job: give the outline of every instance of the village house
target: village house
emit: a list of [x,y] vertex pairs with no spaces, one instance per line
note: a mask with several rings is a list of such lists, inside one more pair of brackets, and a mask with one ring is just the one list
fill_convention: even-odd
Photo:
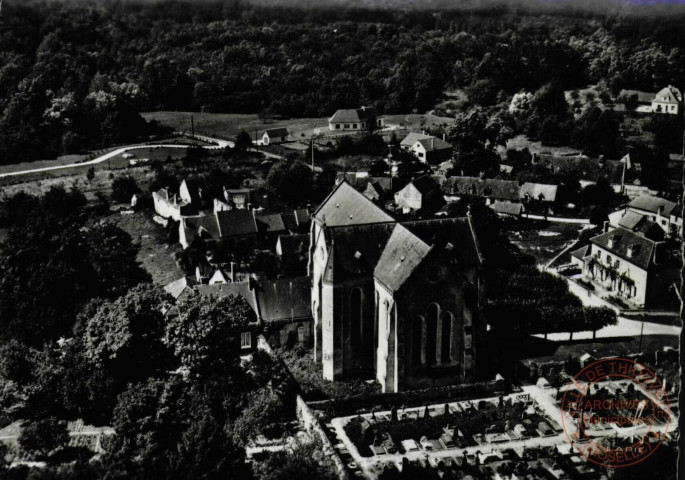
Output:
[[523,212],[523,206],[521,203],[517,203],[505,201],[497,201],[497,200],[489,205],[490,207],[498,216],[506,218],[513,218],[517,219],[520,218]]
[[224,276],[219,277],[216,273],[209,282],[200,283],[194,278],[183,277],[163,287],[177,301],[188,295],[196,293],[221,297],[232,295],[243,297],[255,313],[256,322],[246,331],[241,334],[241,347],[246,353],[256,347],[256,332],[262,330],[270,345],[281,346],[299,344],[308,347],[313,341],[309,278],[305,277],[271,280],[257,280],[250,278],[246,281],[234,282]]
[[234,210],[219,211],[212,214],[185,218],[181,220],[179,227],[179,241],[185,250],[193,241],[197,237],[209,242],[227,242],[232,245],[240,245],[248,248],[255,245],[257,238],[258,230],[255,211],[232,209]]
[[407,222],[399,222],[343,180],[314,213],[310,235],[309,270],[314,328],[315,360],[321,364],[324,378],[331,380],[352,376],[373,377],[380,382],[383,392],[397,392],[413,387],[424,387],[472,381],[476,378],[480,342],[484,333],[484,322],[478,315],[481,292],[479,274],[481,262],[469,217]]
[[483,179],[476,177],[452,176],[454,177],[448,177],[442,185],[442,189],[445,195],[446,201],[455,201],[468,196],[485,198],[488,205],[496,201],[519,202],[519,197],[520,187],[518,181],[495,179]]
[[278,128],[274,128],[265,130],[262,136],[262,145],[278,144],[286,142],[288,138],[289,134],[288,130],[283,127]]
[[157,214],[163,218],[168,219],[170,218],[176,221],[180,221],[184,217],[193,216],[198,214],[197,210],[188,202],[182,199],[176,193],[171,193],[169,188],[162,188],[152,194],[154,209]]
[[453,146],[444,140],[433,136],[413,133],[409,133],[400,144],[402,148],[413,153],[420,161],[429,164],[434,165],[451,159],[452,156]]
[[592,282],[604,291],[624,299],[639,308],[664,309],[672,306],[671,302],[675,297],[671,287],[678,281],[678,271],[677,264],[667,251],[664,242],[653,240],[641,234],[622,227],[617,227],[590,239],[590,244],[571,252],[572,263],[580,267],[584,278]]
[[345,109],[337,110],[333,116],[329,120],[329,127],[330,131],[362,131],[372,129],[381,129],[384,125],[384,118],[376,113],[375,109],[368,107],[362,107],[358,109]]
[[519,197],[521,201],[526,202],[534,200],[547,204],[553,204],[556,202],[557,190],[558,189],[557,185],[543,184],[527,182],[520,186]]
[[683,100],[682,92],[677,88],[671,85],[669,85],[658,92],[651,103],[652,112],[657,113],[664,113],[674,115],[679,115],[681,111]]
[[443,202],[439,185],[427,174],[410,181],[406,186],[396,193],[394,197],[396,206],[406,213],[413,211],[433,209],[440,206]]
[[682,235],[682,218],[679,225],[677,215],[673,215],[673,226],[671,223],[672,214],[676,208],[677,204],[666,199],[650,195],[643,195],[632,200],[625,209],[626,212],[630,211],[643,215],[650,220],[658,225],[667,235],[676,236]]

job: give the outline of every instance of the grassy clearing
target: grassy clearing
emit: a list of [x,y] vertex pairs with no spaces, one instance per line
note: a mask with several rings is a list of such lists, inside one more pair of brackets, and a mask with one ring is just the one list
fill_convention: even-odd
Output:
[[566,247],[576,240],[582,226],[571,224],[540,221],[534,221],[523,220],[510,223],[507,227],[507,235],[510,241],[517,246],[525,253],[534,256],[538,264],[546,264]]
[[142,211],[131,214],[114,213],[111,217],[117,224],[121,228],[131,236],[133,243],[139,246],[137,259],[151,276],[154,283],[160,285],[165,285],[183,276],[183,273],[174,260],[174,254],[182,249],[179,243],[171,245],[165,243],[165,232],[162,226],[152,221],[150,212]]

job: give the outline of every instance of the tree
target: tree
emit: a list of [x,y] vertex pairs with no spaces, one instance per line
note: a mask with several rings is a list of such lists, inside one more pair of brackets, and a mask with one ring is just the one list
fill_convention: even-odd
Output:
[[87,171],[86,174],[86,178],[89,183],[93,181],[95,177],[95,169],[94,167],[90,167]]
[[150,278],[136,261],[137,249],[127,234],[109,222],[85,224],[85,218],[75,217],[60,218],[50,214],[33,217],[24,225],[15,226],[10,231],[6,242],[0,245],[0,334],[5,338],[16,338],[29,344],[40,345],[46,340],[69,334],[77,313],[86,302],[94,297],[113,298],[122,294],[132,286]]
[[113,301],[101,303],[87,323],[83,338],[85,356],[98,367],[103,369],[116,379],[123,378],[128,382],[144,379],[151,375],[165,371],[169,365],[169,353],[166,346],[163,342],[165,323],[164,311],[170,307],[172,298],[160,288],[151,284],[141,284],[134,287],[123,296]]
[[313,181],[313,175],[311,169],[302,162],[296,161],[294,162],[280,162],[273,165],[270,170],[267,179],[269,189],[283,200],[291,202],[302,202],[308,200],[311,196]]
[[53,417],[44,419],[31,421],[22,426],[22,431],[18,440],[21,448],[26,452],[35,456],[42,457],[59,447],[66,446],[69,440],[69,434],[66,426],[66,422],[61,421]]
[[130,203],[133,195],[140,192],[140,190],[137,185],[134,178],[129,176],[116,177],[112,183],[112,197],[114,201],[121,203]]
[[251,137],[249,133],[243,130],[241,130],[237,136],[235,140],[234,148],[240,151],[244,151],[252,148],[253,143]]
[[219,298],[194,293],[178,304],[178,314],[167,322],[167,334],[168,342],[183,367],[187,369],[191,376],[198,378],[229,375],[237,370],[240,364],[240,335],[250,330],[250,325],[255,319],[254,312],[243,297],[231,295]]
[[286,478],[293,480],[332,480],[338,477],[334,467],[324,455],[321,448],[320,442],[313,438],[306,441],[299,441],[294,444],[291,452],[277,452],[268,456],[261,462],[255,463],[254,467],[258,477],[262,480],[278,480]]

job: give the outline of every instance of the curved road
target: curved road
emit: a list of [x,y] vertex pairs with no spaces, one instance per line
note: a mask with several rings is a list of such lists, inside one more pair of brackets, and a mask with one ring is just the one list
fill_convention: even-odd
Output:
[[[61,165],[4,173],[0,173],[0,178],[35,173],[46,172],[51,171],[97,164],[122,154],[128,151],[140,149],[159,148],[188,148],[188,145],[174,144],[155,144],[153,145],[135,145],[122,147],[95,158],[88,161],[66,165]],[[199,146],[208,150],[218,150],[227,147],[233,147],[233,142],[225,140],[201,136],[196,136],[197,139],[217,144],[210,146]]]

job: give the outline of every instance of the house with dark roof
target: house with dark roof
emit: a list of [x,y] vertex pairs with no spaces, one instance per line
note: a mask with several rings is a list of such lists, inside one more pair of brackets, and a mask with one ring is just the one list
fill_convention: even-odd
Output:
[[674,115],[678,115],[681,111],[683,102],[683,97],[681,91],[676,87],[669,85],[658,92],[651,103],[653,113],[662,113]]
[[262,137],[262,145],[278,144],[286,142],[288,138],[289,134],[288,129],[281,127],[264,130]]
[[314,213],[310,234],[308,271],[311,287],[311,309],[314,320],[314,360],[321,364],[323,377],[330,380],[347,377],[375,378],[386,392],[472,381],[476,377],[479,351],[485,325],[478,315],[481,292],[479,277],[481,259],[469,217],[399,222],[343,179]]
[[259,231],[254,211],[233,209],[234,210],[219,211],[209,215],[202,215],[194,217],[182,218],[179,227],[179,240],[185,250],[197,236],[206,241],[215,242],[227,242],[233,244],[241,243],[251,245],[255,243]]
[[244,351],[248,351],[256,346],[256,340],[254,336],[257,331],[263,330],[270,345],[279,346],[291,345],[297,343],[304,345],[312,345],[312,322],[309,279],[305,277],[271,280],[257,280],[252,278],[244,282],[232,282],[227,280],[201,283],[189,278],[184,277],[165,286],[164,289],[178,301],[188,295],[199,294],[221,297],[232,295],[242,297],[254,312],[256,321],[254,325],[241,335],[241,345]]
[[517,203],[505,201],[497,201],[497,200],[489,205],[492,210],[500,217],[515,218],[520,218],[523,211],[523,206],[521,203]]
[[439,207],[443,202],[439,185],[433,179],[430,175],[423,175],[411,181],[394,195],[395,203],[405,214],[411,211],[427,210]]
[[581,268],[585,279],[592,282],[604,291],[621,298],[640,308],[661,309],[673,308],[676,298],[673,288],[679,280],[679,272],[678,263],[665,248],[664,242],[652,240],[646,236],[623,227],[618,227],[589,239],[591,243],[571,252],[572,262]]
[[343,131],[362,131],[372,129],[381,129],[384,125],[384,118],[376,113],[375,109],[368,107],[363,107],[356,109],[345,109],[337,110],[329,120],[329,129],[336,132]]
[[411,133],[402,141],[406,143],[412,141],[413,143],[405,149],[411,152],[421,161],[432,165],[436,165],[440,163],[451,159],[452,155],[453,147],[450,143],[442,139],[433,136]]
[[452,176],[454,177],[448,177],[442,185],[442,190],[447,200],[452,201],[465,197],[472,196],[485,198],[488,205],[495,201],[519,202],[520,198],[519,194],[520,188],[518,181],[495,179],[483,179],[476,177]]
[[641,195],[630,202],[627,207],[626,212],[631,211],[643,215],[647,218],[661,227],[667,235],[679,235],[682,230],[682,221],[680,227],[675,221],[672,229],[671,224],[671,214],[676,208],[677,204],[666,199],[650,195]]

